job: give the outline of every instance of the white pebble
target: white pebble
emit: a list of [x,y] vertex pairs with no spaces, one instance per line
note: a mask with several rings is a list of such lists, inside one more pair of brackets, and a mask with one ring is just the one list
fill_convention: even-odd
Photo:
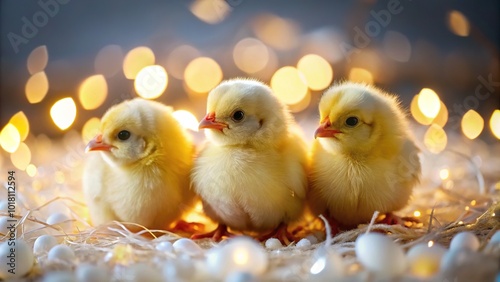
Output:
[[452,249],[450,248],[443,256],[441,260],[440,267],[441,271],[445,271],[450,269],[454,269],[459,266],[460,266],[466,262],[467,260],[473,253],[474,252],[469,249],[460,248],[458,249]]
[[230,274],[229,274],[225,280],[223,281],[226,282],[256,282],[257,280],[255,276],[250,273],[246,272],[234,272]]
[[168,281],[175,281],[179,280],[184,281],[188,281],[192,280],[193,276],[195,275],[196,269],[192,261],[187,258],[182,257],[177,259],[166,262],[163,268],[163,274],[164,278]]
[[159,251],[163,252],[172,253],[174,251],[173,244],[171,242],[165,241],[164,242],[160,242],[160,243],[156,245],[156,249]]
[[5,235],[10,231],[9,227],[11,227],[12,222],[9,222],[10,217],[5,216],[1,216],[3,217],[0,217],[0,233]]
[[464,249],[468,249],[472,251],[476,251],[478,250],[480,246],[480,242],[477,236],[470,232],[461,232],[457,234],[456,234],[451,241],[450,246],[450,250]]
[[267,249],[274,250],[282,248],[283,246],[280,241],[276,238],[270,238],[265,242],[265,246]]
[[48,260],[58,260],[67,262],[71,262],[75,260],[75,255],[72,249],[69,247],[65,245],[57,245],[52,248],[51,249],[48,254]]
[[0,244],[0,279],[13,278],[17,278],[21,277],[25,275],[32,269],[34,261],[34,256],[32,252],[31,248],[25,241],[19,240],[14,240],[10,241],[6,241]]
[[498,245],[500,246],[500,230],[497,230],[493,236],[491,238],[488,244],[489,245],[493,246]]
[[307,236],[304,238],[309,240],[311,244],[316,244],[318,243],[318,239],[315,235],[311,234]]
[[125,271],[125,276],[123,280],[128,281],[141,282],[145,281],[152,282],[162,282],[163,278],[158,270],[145,263],[140,263],[129,266]]
[[71,222],[69,217],[65,214],[56,212],[52,214],[47,218],[46,223],[50,225],[55,225],[53,226],[62,228],[62,230],[66,232],[70,232],[72,229],[72,222]]
[[172,244],[173,248],[177,254],[187,254],[191,256],[199,256],[203,255],[203,249],[197,244],[192,240],[185,238],[181,238]]
[[365,268],[378,274],[381,276],[386,276],[393,277],[401,274],[405,271],[407,263],[402,247],[394,242],[388,237],[379,233],[370,233],[366,234],[363,234],[358,237],[355,243],[355,251],[359,260]]
[[407,254],[407,258],[408,264],[410,268],[410,272],[414,275],[421,277],[429,277],[435,275],[439,271],[440,267],[441,260],[446,252],[445,248],[437,244],[430,247],[426,244],[422,243],[414,246],[409,250]]
[[111,280],[111,277],[108,271],[105,267],[84,263],[77,266],[76,271],[76,277],[79,282],[106,282]]
[[314,257],[317,259],[310,268],[311,278],[312,281],[334,281],[341,280],[337,279],[343,276],[345,272],[344,268],[344,264],[341,256],[337,252],[330,250],[325,249],[324,247],[321,247],[316,250]]
[[45,274],[43,278],[43,282],[77,282],[76,278],[74,276],[71,272],[61,271],[58,271],[54,272],[49,272]]
[[33,250],[35,254],[40,254],[49,252],[51,248],[57,245],[58,243],[56,238],[50,235],[42,235],[36,239],[34,245]]
[[311,242],[306,238],[301,239],[298,243],[297,241],[296,247],[299,248],[307,248],[311,246]]
[[221,278],[227,277],[227,275],[233,272],[247,272],[257,276],[265,272],[268,266],[268,261],[269,259],[266,250],[257,242],[251,238],[242,236],[231,239],[224,246],[211,249],[207,254],[207,265],[211,275]]

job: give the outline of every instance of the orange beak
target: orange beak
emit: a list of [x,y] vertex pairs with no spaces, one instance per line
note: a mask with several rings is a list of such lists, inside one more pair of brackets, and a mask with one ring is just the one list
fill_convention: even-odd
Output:
[[319,137],[333,137],[337,134],[342,132],[336,129],[332,128],[331,127],[331,123],[327,116],[324,120],[316,130],[314,134],[315,139]]
[[102,139],[102,134],[98,134],[88,143],[85,149],[86,154],[87,153],[91,151],[110,151],[114,146],[104,143]]
[[211,112],[213,113],[208,113],[204,118],[199,124],[199,129],[214,129],[222,131],[223,129],[228,128],[228,125],[224,123],[220,122],[217,122],[215,119],[215,113]]

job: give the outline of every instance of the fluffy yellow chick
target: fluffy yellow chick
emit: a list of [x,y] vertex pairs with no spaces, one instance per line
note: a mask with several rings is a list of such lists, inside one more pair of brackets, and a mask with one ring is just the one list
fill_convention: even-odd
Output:
[[389,214],[404,207],[407,203],[414,187],[419,181],[421,169],[418,155],[419,151],[410,134],[406,117],[396,98],[374,87],[361,84],[347,82],[332,87],[324,93],[319,103],[320,125],[316,131],[311,153],[311,170],[310,174],[311,188],[308,198],[311,210],[316,214],[323,214],[327,217],[332,218],[345,227],[354,227],[361,223],[369,222],[375,211]]
[[191,177],[194,189],[201,197],[206,215],[220,224],[213,232],[192,237],[195,238],[211,237],[217,241],[223,236],[232,236],[226,228],[242,231],[264,232],[274,230],[266,237],[276,237],[283,242],[293,241],[293,237],[287,230],[287,224],[297,219],[301,216],[305,202],[307,179],[305,168],[307,164],[307,150],[299,129],[287,109],[273,94],[269,87],[257,81],[242,79],[236,79],[223,82],[209,93],[207,104],[207,116],[200,122],[199,129],[206,129],[207,143],[196,160]]
[[192,205],[194,194],[189,187],[189,176],[193,161],[194,148],[190,137],[173,117],[171,108],[157,102],[137,98],[116,105],[109,109],[101,119],[100,133],[85,147],[87,152],[99,151],[90,155],[83,174],[83,189],[93,224],[97,225],[115,220],[136,223],[152,229],[165,229],[173,222],[181,217],[182,213]]

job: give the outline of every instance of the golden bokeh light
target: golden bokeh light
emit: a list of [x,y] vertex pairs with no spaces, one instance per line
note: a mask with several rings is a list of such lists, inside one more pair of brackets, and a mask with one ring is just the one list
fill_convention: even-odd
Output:
[[18,130],[13,124],[9,123],[1,130],[0,135],[0,146],[7,152],[11,153],[15,152],[18,148],[20,143],[21,143],[21,136]]
[[443,128],[446,124],[448,120],[449,114],[448,110],[445,104],[441,101],[440,102],[440,109],[437,115],[432,121],[434,123],[438,125]]
[[196,0],[190,5],[189,9],[197,18],[206,23],[211,24],[216,24],[224,20],[227,16],[231,10],[231,8],[227,2],[223,0]]
[[418,105],[418,99],[419,95],[418,94],[414,96],[411,103],[410,110],[413,117],[417,122],[423,125],[428,125],[432,123],[433,119],[431,118],[426,117],[421,111]]
[[46,95],[49,89],[49,83],[46,75],[44,71],[33,74],[28,80],[25,87],[25,92],[28,102],[32,104],[38,103],[42,101]]
[[294,22],[288,19],[284,19],[272,14],[265,14],[256,18],[256,19],[253,25],[253,30],[257,37],[265,43],[276,49],[281,50],[289,50],[295,48],[299,41],[300,29],[298,25]]
[[108,88],[106,80],[103,75],[93,75],[84,80],[81,84],[79,90],[79,100],[82,106],[86,110],[91,110],[96,109],[102,105],[106,99],[108,92]]
[[33,164],[29,164],[26,168],[26,173],[31,177],[32,177],[36,176],[37,172],[37,167]]
[[349,80],[353,82],[372,84],[373,84],[373,76],[371,72],[365,69],[361,68],[352,68],[349,73]]
[[100,119],[96,117],[92,117],[85,123],[82,129],[81,135],[84,143],[86,144],[92,139],[96,136],[99,131],[100,125]]
[[96,73],[104,75],[106,77],[112,77],[120,71],[124,57],[123,49],[118,45],[107,45],[100,50],[96,56],[94,62],[94,68]]
[[133,49],[128,52],[125,57],[123,63],[123,70],[124,74],[127,79],[135,79],[140,70],[147,66],[155,64],[155,56],[153,52],[150,48],[144,46],[140,46]]
[[51,108],[50,111],[50,115],[52,119],[56,126],[62,130],[69,128],[73,123],[76,117],[77,110],[76,105],[73,99],[69,97],[58,100]]
[[31,161],[31,152],[28,146],[23,142],[22,141],[16,151],[11,154],[10,157],[12,163],[17,169],[22,170],[24,171]]
[[36,73],[41,72],[46,68],[48,61],[48,53],[46,45],[42,45],[32,50],[32,51],[28,57],[27,62],[27,67],[30,74],[31,75],[35,74]]
[[438,96],[435,91],[429,88],[423,88],[420,92],[418,96],[418,105],[420,110],[423,114],[425,116],[429,118],[434,119],[438,114],[440,110],[441,104],[441,102]]
[[195,92],[200,93],[207,93],[221,82],[223,75],[222,71],[218,63],[212,59],[207,57],[200,57],[191,61],[186,68],[184,74],[184,79],[186,84],[189,88]]
[[307,82],[308,87],[312,90],[318,91],[327,88],[330,84],[333,78],[333,70],[331,66],[325,59],[318,55],[314,54],[309,54],[304,56],[298,61],[297,68],[304,76]]
[[198,130],[199,121],[191,112],[184,110],[175,110],[172,115],[175,119],[180,123],[183,128],[191,130],[197,132]]
[[300,101],[298,103],[289,105],[289,109],[292,113],[296,113],[300,112],[304,110],[310,105],[311,101],[311,95],[310,91],[307,91],[307,92],[303,99]]
[[234,47],[233,52],[233,59],[237,67],[241,70],[249,74],[255,73],[260,71],[265,68],[269,60],[269,56],[268,47],[259,40],[254,38],[244,38],[237,43]]
[[489,122],[490,128],[494,136],[498,139],[500,139],[500,110],[498,109],[496,109],[493,113],[491,117]]
[[140,70],[135,79],[134,83],[134,87],[138,95],[143,98],[148,99],[153,99],[157,98],[162,95],[166,88],[168,84],[168,76],[166,70],[162,66],[156,65],[147,66]]
[[305,79],[303,74],[298,71],[295,67],[286,66],[277,70],[271,79],[270,85],[274,93],[280,100],[286,104],[291,105],[296,104],[303,100],[306,95],[308,91],[308,87]]
[[451,31],[455,34],[459,36],[465,37],[469,35],[470,31],[470,25],[468,19],[461,12],[454,10],[448,14],[448,25]]
[[9,122],[10,124],[14,125],[17,129],[20,135],[21,141],[24,141],[27,137],[29,133],[30,129],[30,127],[28,119],[24,113],[25,112],[20,111],[13,116],[12,117]]
[[477,138],[481,133],[484,128],[484,119],[475,111],[471,109],[471,110],[467,111],[462,118],[461,122],[461,126],[463,134],[468,138],[472,140],[473,139]]
[[445,168],[444,168],[439,171],[439,175],[442,180],[445,180],[449,178],[450,174],[450,173],[449,169]]
[[446,148],[447,142],[447,137],[446,133],[439,125],[433,124],[427,129],[427,130],[424,136],[424,143],[427,149],[432,153],[437,154],[441,152]]
[[180,45],[174,49],[170,52],[167,58],[166,65],[166,69],[169,75],[177,79],[183,79],[184,72],[186,67],[190,62],[196,58],[201,56],[201,53],[195,48],[189,45]]

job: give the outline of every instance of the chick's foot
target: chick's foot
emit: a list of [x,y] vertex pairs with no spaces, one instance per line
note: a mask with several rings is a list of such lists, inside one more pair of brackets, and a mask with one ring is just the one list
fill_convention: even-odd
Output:
[[210,232],[201,234],[195,234],[191,236],[191,239],[195,239],[212,238],[215,242],[219,242],[221,241],[223,237],[233,237],[238,235],[231,233],[227,230],[227,226],[223,224],[219,224],[217,228],[214,230]]
[[175,225],[170,231],[175,233],[179,232],[192,233],[200,232],[199,231],[204,229],[205,225],[201,223],[193,222],[187,222],[183,220],[179,220]]
[[271,238],[275,238],[279,240],[283,245],[287,246],[292,242],[296,241],[296,237],[290,232],[289,232],[287,228],[287,224],[283,223],[281,223],[276,229],[269,233],[258,238],[259,241],[263,241],[267,240]]

